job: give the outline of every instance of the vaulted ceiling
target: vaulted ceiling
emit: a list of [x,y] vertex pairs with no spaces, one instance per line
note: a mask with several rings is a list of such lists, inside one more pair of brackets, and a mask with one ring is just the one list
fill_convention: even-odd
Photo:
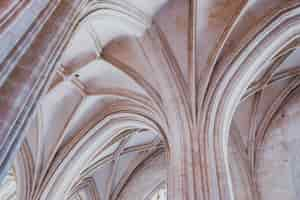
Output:
[[[286,162],[286,156],[273,156],[283,152],[292,155],[284,169],[287,177],[283,182],[291,185],[278,185],[275,193],[279,195],[288,194],[289,199],[297,199],[298,178],[291,178],[298,173],[300,164],[292,161],[298,159],[295,146],[289,148],[291,138],[297,140],[299,94],[300,54],[298,37],[300,32],[300,0],[211,0],[207,1],[159,0],[154,1],[124,0],[53,1],[48,4],[31,1],[5,1],[0,10],[6,11],[0,17],[0,34],[1,42],[10,38],[12,43],[3,42],[0,61],[3,65],[0,91],[1,97],[1,136],[3,171],[10,166],[7,161],[13,159],[21,141],[22,145],[14,163],[16,173],[19,196],[29,200],[74,199],[112,200],[123,199],[147,198],[159,186],[167,184],[169,199],[213,200],[234,199],[269,199],[273,197],[267,184],[276,184],[281,181],[273,178],[278,170],[278,163]],[[31,22],[39,22],[39,32],[35,34]],[[46,17],[37,13],[43,8],[50,11]],[[277,131],[287,135],[276,139]],[[22,42],[25,37],[30,45],[25,47]],[[278,140],[283,149],[275,149]],[[23,36],[27,30],[32,30],[31,34]],[[155,169],[151,177],[148,168]],[[37,11],[30,16],[32,10]]]

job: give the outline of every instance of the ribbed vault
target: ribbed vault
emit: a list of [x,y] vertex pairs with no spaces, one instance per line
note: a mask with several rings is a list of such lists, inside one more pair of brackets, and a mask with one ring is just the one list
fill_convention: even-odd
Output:
[[[234,0],[187,1],[177,0],[84,0],[68,3],[64,0],[52,2],[53,10],[56,5],[62,16],[67,16],[68,5],[73,8],[72,17],[62,24],[56,17],[57,28],[66,26],[65,35],[55,35],[56,29],[52,29],[53,37],[59,39],[56,48],[49,50],[55,60],[41,63],[47,73],[38,72],[41,80],[31,90],[39,90],[38,94],[32,93],[35,103],[30,104],[32,109],[30,120],[17,120],[3,136],[3,154],[0,160],[3,171],[9,167],[8,161],[15,156],[19,141],[25,138],[14,163],[17,180],[17,195],[27,200],[79,199],[110,200],[127,199],[131,191],[136,192],[131,199],[140,198],[147,200],[158,197],[156,192],[166,187],[169,200],[200,200],[267,199],[269,190],[264,185],[263,173],[259,170],[264,169],[269,135],[277,131],[274,127],[280,113],[292,106],[292,99],[299,95],[300,73],[299,62],[300,0]],[[5,12],[0,27],[10,27],[12,19]],[[293,127],[297,120],[288,120],[279,124],[279,129],[285,126]],[[29,116],[30,112],[26,103],[19,117]],[[39,42],[51,40],[50,36],[44,33],[47,37],[32,36]],[[295,129],[286,128],[288,137],[295,136]],[[8,1],[4,8],[19,10]],[[6,65],[7,77],[15,72]],[[41,53],[37,59],[43,59],[47,53]],[[152,176],[148,175],[150,168],[155,169]],[[139,188],[140,193],[132,188],[134,184]],[[3,114],[3,119],[8,120],[8,114]],[[23,124],[25,128],[15,129]],[[298,171],[293,163],[293,171]],[[9,54],[8,50],[2,54]]]

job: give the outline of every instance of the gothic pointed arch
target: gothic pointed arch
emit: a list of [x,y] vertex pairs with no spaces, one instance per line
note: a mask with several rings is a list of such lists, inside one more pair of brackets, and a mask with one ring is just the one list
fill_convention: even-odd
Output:
[[[298,182],[297,177],[288,179],[289,175],[298,173],[297,163],[286,158],[272,156],[272,152],[296,154],[296,150],[285,143],[289,137],[297,139],[295,135],[296,120],[288,120],[290,109],[296,111],[291,102],[299,93],[299,60],[300,5],[299,0],[237,0],[233,1],[225,0],[169,0],[60,0],[29,0],[25,1],[7,1],[0,6],[0,30],[1,46],[6,47],[0,50],[0,96],[0,179],[10,168],[14,169],[16,197],[27,200],[78,199],[111,200],[167,198],[173,200],[263,200],[270,195],[264,181],[287,188],[283,183],[294,182],[288,186],[295,186]],[[269,177],[275,171],[277,163],[284,165],[286,174],[281,185]],[[275,192],[281,194],[288,193],[290,198],[300,196],[291,189],[283,192],[279,189]]]

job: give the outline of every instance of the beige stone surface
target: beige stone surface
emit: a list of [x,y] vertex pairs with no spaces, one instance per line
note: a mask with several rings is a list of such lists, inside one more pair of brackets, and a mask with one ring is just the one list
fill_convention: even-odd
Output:
[[0,194],[0,200],[10,200],[5,195],[13,191],[17,191],[13,198],[25,200],[91,200],[149,200],[150,196],[166,186],[168,200],[268,200],[279,199],[296,200],[300,198],[300,134],[300,75],[299,61],[300,0],[168,0],[2,0],[0,4],[0,179],[5,178],[7,170],[14,168],[16,185]]

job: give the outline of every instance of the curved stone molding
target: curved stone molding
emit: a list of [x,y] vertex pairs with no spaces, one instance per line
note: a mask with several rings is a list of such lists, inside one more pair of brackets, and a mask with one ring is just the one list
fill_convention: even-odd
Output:
[[26,199],[30,199],[31,192],[33,185],[33,180],[34,164],[31,151],[29,146],[26,140],[25,140],[17,156],[16,160],[14,164],[14,170],[15,168],[17,186],[16,189],[16,199],[22,199],[22,198]]
[[144,199],[147,200],[158,200],[156,199],[166,200],[167,196],[167,191],[166,191],[167,189],[166,184],[167,183],[163,182],[161,183],[153,189],[151,193]]
[[22,11],[27,4],[28,4],[29,0],[24,0],[10,1],[11,0],[3,2],[4,5],[1,5],[0,23],[0,31],[1,33],[10,22],[11,24],[12,19]]
[[[250,1],[237,0],[229,3],[225,0],[198,1],[162,0],[153,1],[143,0],[91,0],[65,1],[44,2],[48,5],[38,27],[40,31],[31,28],[33,45],[22,53],[32,54],[15,68],[8,64],[4,68],[19,78],[17,69],[30,66],[30,73],[38,75],[31,85],[19,83],[23,96],[10,105],[18,106],[27,97],[21,108],[12,110],[6,105],[4,120],[12,113],[22,112],[13,124],[8,125],[11,130],[4,137],[0,160],[4,165],[0,169],[9,167],[7,160],[13,157],[21,139],[26,138],[15,164],[21,195],[30,200],[74,199],[117,200],[145,163],[161,152],[166,152],[167,174],[166,182],[169,200],[219,200],[248,199],[259,200],[259,193],[256,182],[256,154],[276,113],[299,86],[299,70],[297,57],[299,53],[300,11],[298,0],[284,1],[278,0]],[[14,88],[7,83],[5,94],[20,94],[12,92]],[[28,120],[28,128],[22,132]],[[3,102],[14,102],[9,98]],[[150,193],[151,188],[142,192]],[[23,78],[28,81],[34,78]],[[21,42],[17,49],[23,46]]]
[[[1,103],[1,121],[0,119],[1,149],[0,176],[3,176],[11,166],[11,160],[15,157],[20,146],[24,138],[24,129],[33,111],[38,100],[45,88],[45,86],[53,69],[60,52],[64,45],[63,39],[65,39],[70,27],[70,23],[66,19],[73,19],[74,9],[72,6],[79,7],[79,1],[75,0],[70,5],[65,2],[51,1],[51,4],[47,1],[31,1],[27,7],[23,9],[18,18],[23,20],[18,20],[6,29],[0,34],[1,40],[1,79],[0,83]],[[37,38],[42,38],[45,40],[37,40]],[[55,32],[53,32],[55,25],[56,27]]]
[[71,200],[79,196],[79,199],[96,200],[100,200],[99,194],[97,190],[97,187],[95,181],[92,177],[88,177],[90,178],[86,178],[83,180],[77,185],[76,184],[76,188],[71,189],[75,191],[66,199],[70,199]]
[[209,115],[206,118],[207,120],[204,131],[208,133],[208,138],[207,145],[212,147],[208,152],[208,157],[214,157],[211,166],[217,166],[210,168],[209,174],[216,174],[211,179],[217,189],[216,193],[220,194],[219,198],[224,199],[234,199],[233,190],[230,176],[228,160],[228,143],[229,127],[234,113],[243,95],[250,85],[261,72],[269,67],[273,58],[288,44],[295,40],[299,34],[299,9],[297,6],[283,12],[264,29],[238,56],[227,71],[223,74],[221,79],[217,81],[221,87],[212,89],[207,102],[207,107]]
[[[157,103],[153,101],[147,92],[147,86],[139,83],[144,81],[129,76],[127,72],[119,69],[100,57],[102,49],[106,44],[115,39],[124,36],[140,36],[150,25],[150,18],[143,14],[142,9],[130,5],[130,1],[126,4],[122,1],[105,1],[101,2],[95,1],[87,4],[75,21],[76,29],[61,61],[61,66],[58,70],[50,89],[40,101],[32,121],[38,132],[35,139],[36,143],[30,143],[35,146],[33,154],[36,155],[33,176],[33,184],[30,199],[57,199],[65,198],[65,195],[79,177],[74,171],[80,172],[86,169],[91,158],[97,151],[103,151],[116,140],[131,131],[147,129],[159,133],[161,128],[151,119],[161,117],[154,111],[159,109]],[[74,68],[74,59],[85,60],[82,56],[84,51],[90,52],[98,56],[80,63]],[[83,51],[80,45],[88,36],[92,45],[82,45]],[[156,2],[147,14],[156,13],[151,9],[159,8]],[[57,82],[57,77],[64,79]],[[76,157],[77,153],[81,154],[80,158]],[[51,140],[46,139],[51,134]],[[105,195],[105,199],[111,198]]]
[[[100,56],[104,47],[111,41],[122,36],[141,36],[151,24],[151,17],[159,7],[160,7],[167,1],[159,1],[149,5],[149,8],[138,8],[136,4],[140,5],[140,3],[128,1],[90,1],[85,7],[78,18],[78,27],[73,36],[67,48],[64,53],[61,63],[66,69],[67,72],[72,71],[71,67],[81,66]],[[86,45],[79,45],[84,41]]]

